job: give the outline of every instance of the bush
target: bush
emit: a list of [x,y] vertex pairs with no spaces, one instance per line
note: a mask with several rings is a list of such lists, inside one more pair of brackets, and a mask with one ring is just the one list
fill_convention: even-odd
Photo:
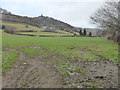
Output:
[[76,33],[73,35],[76,36]]

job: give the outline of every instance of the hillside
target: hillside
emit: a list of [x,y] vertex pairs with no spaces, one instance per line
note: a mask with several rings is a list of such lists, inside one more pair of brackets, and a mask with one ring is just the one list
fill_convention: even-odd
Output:
[[12,14],[2,14],[2,20],[5,21],[14,22],[27,24],[39,27],[40,28],[47,29],[47,31],[51,31],[60,30],[70,32],[76,32],[77,30],[72,26],[68,24],[58,20],[56,20],[50,17],[44,16],[40,16],[32,18],[30,17],[20,16]]
[[32,17],[27,17],[23,16],[15,15],[8,11],[4,9],[0,8],[0,12],[2,13],[2,26],[3,24],[2,28],[4,27],[5,32],[7,32],[13,34],[13,33],[16,34],[21,35],[36,36],[48,36],[46,37],[51,36],[66,36],[73,35],[75,32],[76,34],[75,30],[76,29],[72,26],[68,24],[58,20],[56,20],[52,18],[41,15],[41,16],[30,18]]
[[46,31],[47,29],[40,28],[32,25],[26,24],[15,22],[7,21],[3,21],[2,23],[2,27],[4,30],[4,32],[8,32],[6,33],[21,35],[32,36],[47,37],[55,37],[60,36],[58,37],[63,36],[73,36],[73,33],[71,33],[64,31],[60,30],[50,31]]
[[[54,19],[49,17],[43,16],[35,17],[33,18],[20,16],[11,14],[4,14],[3,13],[2,18],[3,23],[4,21],[8,21],[14,23],[14,22],[19,23],[28,24],[29,25],[36,26],[36,27],[44,29],[45,32],[56,32],[58,30],[67,32],[71,33],[75,33],[79,32],[80,29],[84,30],[84,28],[77,28],[70,25],[61,21],[57,20]],[[97,34],[98,29],[93,28],[95,29],[89,28],[85,28],[87,32],[87,33],[92,32],[92,35],[94,36],[98,35]]]
[[76,28],[66,23],[59,20],[55,19],[51,17],[45,16],[42,15],[37,17],[33,17],[21,16],[13,14],[10,12],[4,9],[0,8],[0,13],[2,13],[2,21],[6,21],[13,22],[22,23],[36,26],[40,28],[48,29],[53,31],[54,30],[61,30],[69,32],[73,32],[77,31]]
[[[14,22],[27,24],[35,26],[39,28],[41,28],[48,32],[55,32],[57,30],[65,31],[67,32],[74,33],[79,32],[80,29],[83,30],[85,29],[83,28],[78,27],[80,28],[78,28],[70,25],[66,23],[59,20],[55,19],[51,17],[45,16],[42,15],[37,17],[33,17],[21,16],[13,14],[10,12],[4,9],[0,8],[0,12],[2,13],[2,21],[5,21]],[[90,28],[86,28],[87,32],[87,33],[92,32],[92,35],[95,36],[96,36],[96,34],[98,30],[99,29],[93,28],[95,29]]]

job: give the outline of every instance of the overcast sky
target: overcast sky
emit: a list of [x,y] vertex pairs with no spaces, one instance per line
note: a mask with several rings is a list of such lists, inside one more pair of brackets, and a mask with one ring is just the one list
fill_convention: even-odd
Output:
[[94,14],[96,10],[102,6],[104,1],[105,0],[55,0],[57,1],[53,0],[43,0],[45,1],[41,0],[1,0],[0,2],[0,6],[5,9],[6,9],[14,14],[25,16],[36,17],[41,15],[42,13],[45,16],[53,17],[54,18],[65,22],[73,26],[80,27],[86,27],[93,28],[96,26],[92,24],[90,24],[90,16]]

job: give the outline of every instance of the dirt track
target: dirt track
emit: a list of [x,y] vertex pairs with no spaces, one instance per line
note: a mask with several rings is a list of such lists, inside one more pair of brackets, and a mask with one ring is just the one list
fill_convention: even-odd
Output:
[[[71,59],[69,60],[64,57],[60,56],[59,54],[55,54],[46,56],[45,57],[41,56],[31,59],[28,58],[23,52],[19,52],[20,55],[16,62],[13,64],[12,68],[11,68],[7,71],[5,75],[3,75],[3,79],[2,84],[3,88],[42,88],[57,88],[72,87],[83,88],[89,87],[108,88],[117,88],[118,86],[118,69],[117,64],[114,64],[109,61],[106,61],[102,60],[98,62],[92,63],[94,62],[80,62]],[[54,66],[55,62],[47,63],[46,63],[42,61],[51,58],[55,58],[57,57],[61,57],[62,60],[66,60],[75,65],[85,70],[85,73],[76,73],[66,76],[66,77],[58,72]],[[92,85],[93,84],[95,85]]]
[[40,57],[38,61],[38,59],[28,59],[26,58],[24,53],[20,52],[20,55],[16,63],[14,63],[13,67],[4,75],[3,76],[3,87],[14,88],[27,87],[42,88],[46,88],[50,87],[53,88],[57,88],[62,87],[60,79],[61,77],[53,70],[49,68],[39,60],[41,60]]

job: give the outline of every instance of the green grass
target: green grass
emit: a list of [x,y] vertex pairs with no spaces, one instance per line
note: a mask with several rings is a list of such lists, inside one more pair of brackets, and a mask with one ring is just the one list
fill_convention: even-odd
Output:
[[[3,45],[3,48],[11,48],[22,51],[27,54],[27,56],[31,58],[35,58],[36,56],[43,55],[47,55],[50,53],[58,53],[63,55],[67,57],[68,58],[74,58],[78,60],[78,61],[81,60],[91,62],[93,62],[101,60],[101,59],[98,55],[105,58],[102,58],[102,60],[108,59],[113,61],[114,63],[118,63],[118,46],[117,44],[112,42],[113,41],[108,40],[105,38],[98,37],[100,38],[92,37],[36,37],[26,36],[14,35],[6,33],[3,32],[2,39],[3,40],[1,44]],[[11,51],[7,51],[3,50],[3,58],[2,56],[3,62],[1,62],[5,64],[2,64],[3,68],[3,73],[6,72],[7,69],[11,67],[12,63],[14,63],[18,57],[18,53],[16,52]],[[64,73],[75,72],[81,72],[84,70],[79,69],[79,67],[74,66],[72,63],[66,62],[62,60],[63,61],[59,61],[57,65],[59,66],[63,66],[65,68],[60,68],[60,72]],[[35,46],[36,47],[40,47],[40,49],[30,48]],[[66,69],[69,67],[74,67],[73,69],[69,70]],[[52,61],[54,61],[53,59]]]
[[86,82],[86,86],[89,88],[93,88],[99,86],[99,84],[87,83]]
[[[10,23],[6,22],[2,22],[3,25],[7,26],[11,26],[15,28],[17,32],[18,31],[19,31],[23,30],[21,31],[28,30],[41,31],[43,30],[43,29],[30,25],[18,23],[14,23],[8,22]],[[29,28],[26,27],[27,25],[28,27]]]
[[[100,38],[92,37],[35,37],[25,36],[13,35],[4,33],[3,36],[3,46],[6,47],[18,49],[22,50],[31,46],[36,46],[44,48],[50,51],[51,52],[56,52],[66,56],[70,58],[74,58],[74,57],[79,59],[83,58],[85,59],[89,59],[93,58],[96,54],[95,53],[111,60],[114,62],[117,62],[118,60],[118,46],[117,44],[112,42],[113,41],[108,41],[107,39],[99,37]],[[80,55],[79,52],[81,52],[81,51],[86,53],[86,55]],[[74,49],[69,49],[72,48]],[[90,51],[88,50],[91,49]],[[95,58],[97,58],[96,56]]]
[[18,57],[18,53],[14,51],[7,51],[3,50],[2,53],[3,53],[2,58],[2,65],[3,73],[5,73],[8,68],[11,68],[11,65],[15,62]]
[[47,55],[48,53],[48,52],[42,49],[29,48],[27,48],[22,51],[30,58],[35,58],[36,56],[43,55]]

